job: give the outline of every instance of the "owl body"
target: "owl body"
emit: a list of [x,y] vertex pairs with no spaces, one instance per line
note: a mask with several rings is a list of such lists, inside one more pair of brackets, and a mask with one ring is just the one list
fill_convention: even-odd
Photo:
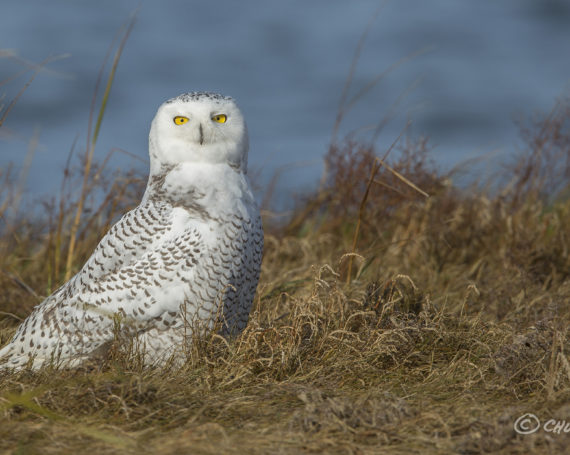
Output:
[[[245,328],[258,282],[263,244],[263,232],[259,212],[246,174],[247,158],[247,134],[244,119],[232,99],[209,93],[193,93],[182,95],[161,105],[151,127],[150,142],[151,171],[145,193],[139,206],[126,214],[110,229],[81,270],[37,307],[18,329],[11,342],[0,351],[0,364],[6,368],[39,367],[48,362],[68,366],[74,366],[102,351],[117,338],[134,341],[147,364],[159,364],[171,359],[182,361],[185,343],[197,329],[212,329],[219,320],[222,334],[236,334]],[[223,115],[221,124],[213,119]],[[181,122],[174,120],[181,117],[188,119]]]

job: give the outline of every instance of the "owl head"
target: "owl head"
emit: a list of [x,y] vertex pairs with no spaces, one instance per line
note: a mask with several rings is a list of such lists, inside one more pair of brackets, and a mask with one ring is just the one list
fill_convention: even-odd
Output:
[[164,165],[170,166],[188,162],[195,162],[217,164],[227,164],[245,173],[247,169],[248,137],[246,124],[241,112],[233,99],[216,93],[204,92],[192,92],[180,95],[167,101],[160,106],[151,124],[149,143],[151,174],[158,173]]

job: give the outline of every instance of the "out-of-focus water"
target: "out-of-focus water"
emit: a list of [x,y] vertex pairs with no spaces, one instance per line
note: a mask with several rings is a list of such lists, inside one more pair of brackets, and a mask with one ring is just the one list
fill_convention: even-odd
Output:
[[[235,97],[248,119],[251,147],[249,166],[267,181],[280,166],[303,163],[284,172],[279,187],[284,193],[312,186],[318,181],[342,91],[357,42],[378,5],[378,1],[289,0],[285,1],[219,0],[215,2],[166,0],[142,2],[137,22],[121,59],[95,154],[101,158],[116,146],[146,159],[149,123],[162,100],[190,90],[215,90]],[[386,148],[398,135],[408,119],[413,121],[412,134],[430,136],[434,159],[445,168],[483,153],[495,151],[499,157],[514,149],[517,138],[516,116],[551,109],[556,97],[568,90],[570,71],[570,2],[566,0],[480,0],[472,3],[453,0],[394,0],[386,2],[371,28],[354,77],[352,95],[393,64],[410,54],[425,51],[391,71],[348,113],[340,134],[359,129],[366,138],[366,129],[389,114],[390,120],[377,142],[379,149]],[[115,34],[137,6],[138,2],[103,0],[88,2],[72,0],[4,0],[0,7],[0,49],[11,49],[24,60],[39,62],[51,55],[70,54],[68,58],[50,63],[18,101],[0,131],[0,167],[12,162],[21,166],[30,139],[38,130],[39,144],[28,179],[29,199],[57,191],[66,157],[76,136],[83,147],[87,130],[89,108],[99,68]],[[4,81],[26,68],[23,63],[4,57],[0,61],[0,81]],[[28,74],[0,86],[5,105],[25,83]],[[142,163],[119,153],[109,164],[115,168],[146,167]],[[407,93],[395,108],[391,107],[403,93]]]

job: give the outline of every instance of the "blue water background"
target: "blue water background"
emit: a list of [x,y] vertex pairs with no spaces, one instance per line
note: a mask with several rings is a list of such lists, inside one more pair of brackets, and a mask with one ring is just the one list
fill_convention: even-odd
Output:
[[[190,90],[215,90],[236,98],[247,118],[250,134],[250,167],[262,185],[286,165],[279,182],[280,203],[285,205],[291,194],[315,186],[322,172],[322,157],[326,152],[342,92],[356,45],[380,2],[369,0],[338,1],[312,0],[267,1],[221,0],[214,2],[167,0],[141,2],[137,22],[121,58],[95,154],[100,160],[113,148],[123,149],[142,158],[143,162],[121,154],[115,154],[108,165],[113,169],[146,168],[148,128],[157,107],[166,99]],[[517,148],[517,117],[551,109],[557,97],[568,92],[570,73],[570,0],[482,0],[469,2],[453,0],[393,0],[384,3],[364,45],[349,94],[355,94],[379,74],[408,55],[420,54],[391,71],[345,116],[340,135],[357,130],[363,139],[387,114],[391,118],[377,141],[378,150],[385,150],[410,119],[412,135],[429,135],[433,159],[445,169],[484,153],[489,157],[485,173]],[[40,139],[27,181],[27,201],[57,193],[65,161],[76,137],[79,151],[85,147],[89,109],[98,72],[113,37],[140,3],[125,1],[32,0],[2,0],[0,8],[0,49],[9,50],[27,62],[39,62],[50,56],[69,54],[67,58],[50,63],[22,96],[0,130],[0,167],[4,170],[10,161],[20,168],[35,130]],[[23,61],[0,57],[0,82],[27,68]],[[27,80],[30,72],[0,86],[6,106]],[[405,93],[395,108],[390,107]]]

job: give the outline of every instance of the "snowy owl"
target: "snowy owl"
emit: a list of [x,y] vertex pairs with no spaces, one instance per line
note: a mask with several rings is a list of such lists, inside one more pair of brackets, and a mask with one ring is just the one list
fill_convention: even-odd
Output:
[[170,99],[160,106],[152,122],[149,137],[150,171],[148,183],[140,205],[126,214],[109,230],[79,273],[39,304],[21,325],[12,339],[0,352],[0,368],[38,368],[47,362],[71,367],[105,350],[118,335],[123,339],[135,340],[146,364],[160,364],[171,358],[182,362],[184,344],[194,328],[212,329],[216,324],[224,335],[238,334],[246,325],[259,278],[263,244],[263,233],[259,210],[254,199],[247,176],[248,135],[243,116],[233,99],[215,93],[192,92]]

